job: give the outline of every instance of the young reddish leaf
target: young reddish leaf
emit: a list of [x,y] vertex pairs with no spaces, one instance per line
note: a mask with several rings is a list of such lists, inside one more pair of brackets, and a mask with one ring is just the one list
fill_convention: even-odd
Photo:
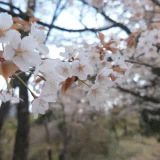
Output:
[[32,23],[39,21],[39,18],[30,18],[29,22]]
[[35,83],[38,83],[45,80],[41,77],[38,78],[35,80]]
[[127,40],[127,46],[130,48],[134,47],[136,44],[135,37],[131,35],[127,38],[126,42]]
[[0,50],[0,55],[1,59],[3,56],[3,52],[4,51]]
[[116,80],[116,76],[115,76],[112,74],[109,75],[109,76],[113,82]]
[[3,51],[0,51],[0,62],[1,62],[5,61],[3,57]]
[[18,17],[14,17],[12,18],[13,22],[14,22],[18,23],[20,20]]
[[114,47],[112,47],[107,43],[105,43],[104,46],[107,50],[109,50],[113,53],[115,53],[118,49]]
[[70,78],[67,78],[62,86],[61,91],[64,93],[69,89],[76,80],[76,77],[74,76]]
[[124,73],[126,72],[126,69],[121,68],[118,66],[111,68],[114,70],[112,71]]
[[14,72],[18,70],[19,69],[13,62],[9,61],[5,61],[1,63],[0,64],[0,76],[1,74],[4,78],[8,86],[9,86],[8,83],[8,78],[12,76]]
[[13,24],[10,29],[13,29],[18,30],[22,29],[22,26],[17,24]]
[[104,42],[104,38],[105,38],[104,34],[99,32],[98,35],[99,33],[99,37],[102,43]]
[[15,17],[11,19],[13,20],[13,21],[20,24],[27,25],[29,23],[27,21],[19,19],[20,18]]
[[44,26],[40,26],[36,28],[40,30],[48,30],[46,29],[45,28]]
[[113,40],[112,40],[107,43],[108,45],[115,44],[117,42]]

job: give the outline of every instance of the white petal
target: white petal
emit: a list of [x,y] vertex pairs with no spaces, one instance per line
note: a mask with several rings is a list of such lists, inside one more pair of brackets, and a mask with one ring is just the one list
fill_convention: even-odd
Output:
[[0,42],[3,43],[7,43],[11,42],[12,44],[16,43],[16,44],[20,42],[21,41],[20,34],[18,31],[11,29],[7,31],[4,31],[4,35],[2,36],[0,36]]
[[87,79],[87,75],[83,74],[85,73],[80,73],[79,75],[78,73],[78,78],[81,80],[86,80]]
[[45,108],[41,106],[39,106],[38,111],[40,114],[45,114]]
[[14,56],[12,60],[14,64],[15,63],[20,69],[20,70],[24,71],[28,71],[29,69],[29,63],[26,62],[28,61],[25,61],[22,57],[18,56],[15,56],[15,58]]
[[31,26],[31,35],[34,36],[35,36],[36,30],[36,24],[34,22]]
[[38,44],[36,40],[31,36],[27,36],[23,38],[21,42],[21,48],[24,50],[28,50],[26,51],[30,50],[30,51],[34,50],[37,46]]
[[5,60],[11,60],[15,54],[15,52],[13,48],[9,43],[7,46],[6,44],[4,51],[3,56]]
[[49,52],[49,51],[48,47],[43,44],[39,44],[37,48],[38,51],[43,54],[48,54]]
[[42,30],[37,30],[35,34],[35,36],[36,40],[40,43],[43,43],[45,41],[46,37],[46,35],[44,31]]
[[41,58],[39,54],[35,52],[27,52],[22,55],[23,59],[25,59],[25,61],[26,61],[32,66],[36,66],[41,64]]
[[3,36],[0,36],[0,43],[5,43],[3,44],[8,43],[9,43],[9,38],[6,34],[5,32]]
[[36,113],[39,105],[39,98],[36,99],[34,99],[32,103],[32,106],[31,111],[35,113],[35,111]]
[[10,43],[12,44],[13,48],[17,49],[19,44],[21,40],[21,36],[19,32],[15,30],[11,29],[6,32],[6,36],[8,37]]
[[0,29],[4,29],[5,30],[9,29],[12,25],[13,23],[12,18],[8,13],[4,13],[0,15]]

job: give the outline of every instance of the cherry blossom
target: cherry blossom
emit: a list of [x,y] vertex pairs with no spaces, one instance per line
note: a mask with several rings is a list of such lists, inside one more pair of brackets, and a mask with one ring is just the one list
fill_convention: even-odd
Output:
[[13,41],[9,44],[6,45],[4,51],[3,55],[6,61],[7,60],[12,60],[12,62],[16,64],[22,71],[28,71],[30,66],[35,66],[40,64],[41,63],[41,59],[38,53],[37,53],[33,50],[37,47],[37,43],[31,36],[27,36],[25,37],[21,40],[19,36],[15,37],[15,41]]
[[56,100],[52,94],[45,95],[41,94],[38,98],[35,98],[32,102],[32,108],[31,110],[34,115],[34,118],[38,118],[38,114],[45,114],[45,111],[49,109],[49,102],[56,102]]
[[38,46],[36,48],[39,52],[45,55],[49,53],[49,51],[48,47],[43,44],[46,38],[46,34],[45,34],[44,30],[41,30],[36,28],[36,24],[34,22],[31,26],[31,37],[32,35],[34,39],[35,38],[38,44]]
[[0,100],[3,102],[11,101],[13,103],[19,103],[19,102],[21,99],[14,95],[9,91],[4,91],[3,89],[0,93]]
[[[70,86],[79,87],[85,91],[91,106],[102,106],[106,105],[106,102],[113,89],[117,85],[124,85],[130,76],[131,69],[133,65],[126,60],[137,58],[142,55],[147,59],[157,56],[159,52],[158,48],[160,43],[160,38],[159,34],[160,30],[156,29],[140,31],[137,33],[132,33],[127,39],[119,40],[115,34],[107,37],[111,41],[105,42],[104,34],[100,33],[100,42],[89,45],[84,43],[82,47],[77,47],[77,45],[69,46],[65,48],[65,52],[59,54],[65,59],[41,59],[41,54],[45,55],[49,53],[49,49],[44,44],[46,37],[45,31],[38,28],[35,23],[32,24],[30,34],[21,39],[21,35],[18,31],[10,29],[13,23],[12,18],[9,14],[5,13],[0,15],[0,43],[5,44],[4,51],[1,51],[1,60],[7,62],[13,62],[19,70],[25,72],[27,71],[33,74],[34,84],[32,83],[33,88],[39,95],[37,98],[28,86],[24,84],[31,93],[34,99],[32,102],[32,111],[36,119],[39,114],[44,114],[49,108],[49,102],[57,102],[57,93],[62,90],[68,80],[70,85],[67,86],[65,92]],[[0,91],[0,100],[4,102],[11,101],[17,102],[21,100],[10,91],[8,86],[7,91],[3,90]],[[134,17],[130,17],[136,21],[144,16],[144,9],[139,6],[137,2],[135,2],[135,6],[137,6],[138,13],[134,13]],[[6,73],[5,67],[3,67],[0,72],[3,77],[12,78],[12,74],[14,74],[15,70],[10,74]],[[98,8],[101,8],[96,1],[87,1]],[[125,5],[129,6],[133,2],[127,2],[126,0]],[[133,12],[135,8],[129,8],[129,13]],[[10,75],[8,77],[4,74]]]
[[59,83],[63,81],[64,79],[65,78],[61,76],[56,69],[56,68],[58,65],[60,61],[56,59],[56,60],[51,59],[47,59],[43,61],[40,65],[36,67],[34,75],[35,75],[36,78],[38,75],[39,74],[41,74],[47,82],[48,80],[49,82],[54,80],[55,81],[59,82]]
[[4,13],[0,14],[0,43],[8,43],[15,32],[18,33],[17,31],[13,30],[9,30],[13,23],[12,18],[8,13]]
[[66,78],[69,78],[67,77],[71,78],[72,76],[71,66],[69,62],[65,61],[67,62],[64,62],[60,61],[58,66],[56,68],[60,75]]
[[90,89],[87,94],[87,97],[92,107],[93,106],[99,106],[105,104],[107,93],[106,95],[107,90],[103,87],[101,87],[101,85],[97,83],[93,85]]
[[150,41],[154,44],[160,43],[160,31],[156,29],[155,29],[151,31],[148,37],[149,37]]
[[106,85],[107,87],[112,86],[113,86],[114,83],[112,82],[109,76],[113,71],[112,69],[109,69],[106,67],[104,68],[97,74],[96,79],[96,83],[98,83],[102,85]]
[[88,75],[91,75],[93,72],[93,67],[92,66],[88,64],[88,60],[84,58],[84,60],[78,61],[80,60],[76,60],[72,62],[72,72],[74,76],[76,76],[81,80],[86,80]]
[[60,55],[61,56],[65,58],[63,59],[69,59],[75,56],[76,52],[77,52],[77,48],[73,46],[69,46],[65,47],[65,52],[61,52]]
[[39,97],[35,99],[34,99],[32,103],[32,111],[34,115],[34,118],[38,118],[38,114],[45,114],[45,111],[49,109],[49,105],[48,102],[45,101],[43,97]]

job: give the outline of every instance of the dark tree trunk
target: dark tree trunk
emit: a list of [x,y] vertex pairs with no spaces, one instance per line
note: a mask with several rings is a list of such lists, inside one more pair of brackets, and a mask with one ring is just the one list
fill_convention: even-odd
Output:
[[[18,123],[16,135],[14,150],[13,156],[13,160],[27,160],[28,151],[29,143],[29,112],[28,108],[29,104],[28,99],[28,92],[25,86],[20,82],[19,81],[19,86],[18,84],[20,91],[20,98],[24,100],[22,102],[21,100],[17,107],[17,117]],[[27,83],[28,79],[24,72],[20,77],[22,78],[25,83]],[[18,81],[17,78],[16,81]]]
[[61,150],[59,156],[59,160],[66,160],[67,149],[69,141],[70,137],[71,138],[68,131],[67,127],[66,116],[65,111],[65,107],[63,103],[61,101],[60,105],[61,103],[62,109],[63,119],[61,123],[59,128],[61,132],[62,136],[63,149]]
[[[45,116],[44,126],[46,135],[46,143],[50,146],[50,142],[51,140],[48,126],[48,120]],[[47,149],[48,159],[48,160],[52,160],[52,151],[51,147],[50,147]],[[47,116],[47,115],[46,114],[46,116]]]
[[[17,79],[16,78],[16,82],[19,81],[17,84],[17,85],[19,88],[20,92],[19,94],[21,99],[23,99],[24,100],[20,102],[17,107],[17,118],[18,124],[15,141],[14,151],[13,156],[13,160],[27,160],[28,156],[29,142],[29,132],[30,128],[29,115],[29,107],[28,92],[27,88]],[[27,10],[26,14],[30,17],[34,17],[35,5],[35,0],[28,0],[27,9]],[[20,75],[21,79],[27,84],[30,77],[30,75],[28,76],[24,73]],[[21,34],[22,38],[28,35],[28,33],[22,30],[21,29]]]
[[[0,108],[0,132],[2,128],[6,117],[9,111],[10,106],[10,102],[5,102],[7,103],[2,103],[1,107]],[[1,148],[4,146],[0,146],[0,160],[4,160],[2,158],[2,153],[1,155],[2,151]]]
[[10,106],[10,102],[5,102],[7,103],[2,103],[1,107],[0,108],[0,132],[4,123],[4,121],[8,113]]

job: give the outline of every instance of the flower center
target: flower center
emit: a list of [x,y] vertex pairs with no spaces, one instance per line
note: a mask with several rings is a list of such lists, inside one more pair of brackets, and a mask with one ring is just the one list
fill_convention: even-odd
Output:
[[77,69],[79,72],[84,70],[85,65],[79,65],[77,68]]
[[91,94],[96,97],[98,96],[98,92],[97,89],[92,89]]
[[1,29],[0,30],[0,36],[4,36],[5,31]]
[[20,56],[25,52],[21,49],[17,49],[16,51],[16,55]]
[[66,67],[62,67],[63,74],[64,73],[68,73],[68,69]]

